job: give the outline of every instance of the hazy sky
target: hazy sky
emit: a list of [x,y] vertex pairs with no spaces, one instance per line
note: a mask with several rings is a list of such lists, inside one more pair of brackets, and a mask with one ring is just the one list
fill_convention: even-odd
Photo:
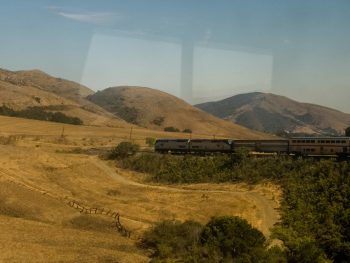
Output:
[[50,74],[79,82],[95,90],[121,85],[138,85],[156,88],[182,97],[191,102],[199,102],[226,97],[245,92],[262,91],[285,95],[301,101],[321,104],[350,112],[350,0],[344,0],[208,0],[64,0],[8,1],[2,0],[0,11],[0,67],[15,70],[38,68]]

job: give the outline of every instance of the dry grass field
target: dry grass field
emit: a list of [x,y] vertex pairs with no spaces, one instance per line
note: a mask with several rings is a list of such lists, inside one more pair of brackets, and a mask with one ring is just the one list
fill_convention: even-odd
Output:
[[[190,219],[205,223],[214,215],[238,215],[246,219],[268,236],[270,227],[277,221],[280,192],[276,186],[268,184],[251,187],[244,185],[219,184],[179,185],[174,186],[150,185],[143,181],[143,175],[121,169],[112,162],[102,160],[97,156],[99,148],[115,146],[119,142],[130,138],[144,146],[146,137],[185,137],[190,135],[147,130],[129,126],[117,128],[85,126],[76,126],[6,117],[0,117],[0,262],[149,262],[146,252],[137,248],[136,244],[142,232],[156,222],[165,219],[183,220]],[[130,238],[122,236],[113,225],[113,218],[105,215],[84,214],[68,204],[73,200],[89,208],[97,208],[119,213],[121,222],[131,233]],[[204,137],[194,133],[192,137]]]

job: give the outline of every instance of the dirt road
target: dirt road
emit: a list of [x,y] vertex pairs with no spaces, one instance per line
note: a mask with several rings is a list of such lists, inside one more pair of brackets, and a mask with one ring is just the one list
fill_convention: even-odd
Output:
[[166,192],[174,192],[189,193],[193,194],[194,192],[202,194],[214,194],[218,193],[227,195],[234,199],[242,199],[250,201],[256,208],[258,212],[258,216],[261,221],[256,224],[260,226],[259,228],[264,234],[268,235],[270,234],[270,230],[279,219],[279,215],[276,209],[278,203],[255,189],[251,190],[239,188],[234,188],[227,190],[215,189],[220,187],[220,185],[211,184],[206,186],[202,189],[195,189],[189,185],[185,186],[164,186],[147,184],[134,181],[123,175],[122,171],[117,172],[117,169],[109,163],[101,161],[96,157],[90,157],[90,161],[111,178],[119,183],[126,185],[130,185],[142,188],[160,190]]

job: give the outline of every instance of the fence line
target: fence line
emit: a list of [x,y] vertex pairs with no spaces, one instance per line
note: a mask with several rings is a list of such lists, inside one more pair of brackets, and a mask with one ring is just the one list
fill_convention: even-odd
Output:
[[68,196],[62,197],[45,190],[39,189],[36,187],[30,186],[24,183],[20,182],[12,176],[0,170],[0,172],[7,177],[9,182],[27,189],[30,191],[42,194],[47,196],[53,199],[60,201],[74,209],[78,210],[82,214],[88,214],[103,215],[113,219],[113,224],[116,228],[119,233],[124,236],[130,238],[131,236],[131,231],[127,230],[127,229],[120,221],[120,215],[118,212],[103,208],[91,207],[83,205],[79,202],[73,199],[70,199]]
[[94,208],[82,205],[82,204],[74,200],[69,200],[67,203],[69,206],[77,210],[82,214],[90,214],[103,215],[109,217],[113,219],[113,222],[119,233],[120,233],[124,236],[129,237],[131,236],[131,232],[128,230],[121,224],[120,219],[120,214],[109,209],[99,208],[96,207]]

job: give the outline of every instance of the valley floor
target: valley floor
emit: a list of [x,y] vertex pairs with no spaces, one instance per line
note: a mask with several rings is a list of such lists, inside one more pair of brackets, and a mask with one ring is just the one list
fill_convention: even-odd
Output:
[[[102,160],[96,155],[84,153],[81,149],[96,148],[117,143],[110,140],[112,134],[116,135],[115,130],[106,128],[100,131],[95,127],[83,127],[81,133],[68,131],[78,128],[69,126],[65,130],[69,137],[62,141],[58,132],[63,128],[58,124],[48,124],[44,122],[20,120],[11,124],[10,118],[0,117],[0,135],[1,139],[0,155],[0,261],[11,262],[145,262],[149,260],[145,251],[138,249],[136,244],[141,234],[154,223],[166,219],[183,221],[190,219],[205,223],[213,216],[222,215],[237,215],[246,219],[269,237],[269,230],[278,219],[278,211],[281,190],[271,184],[253,186],[226,184],[206,184],[169,186],[161,185],[150,185],[143,180],[143,175],[117,168],[115,163]],[[131,233],[130,238],[124,237],[114,227],[112,218],[104,215],[82,214],[67,203],[72,200],[85,206],[119,213],[121,222]],[[155,134],[145,131],[139,137],[151,137]],[[14,135],[17,130],[17,137],[11,141],[9,136]],[[129,133],[126,128],[123,133]]]

